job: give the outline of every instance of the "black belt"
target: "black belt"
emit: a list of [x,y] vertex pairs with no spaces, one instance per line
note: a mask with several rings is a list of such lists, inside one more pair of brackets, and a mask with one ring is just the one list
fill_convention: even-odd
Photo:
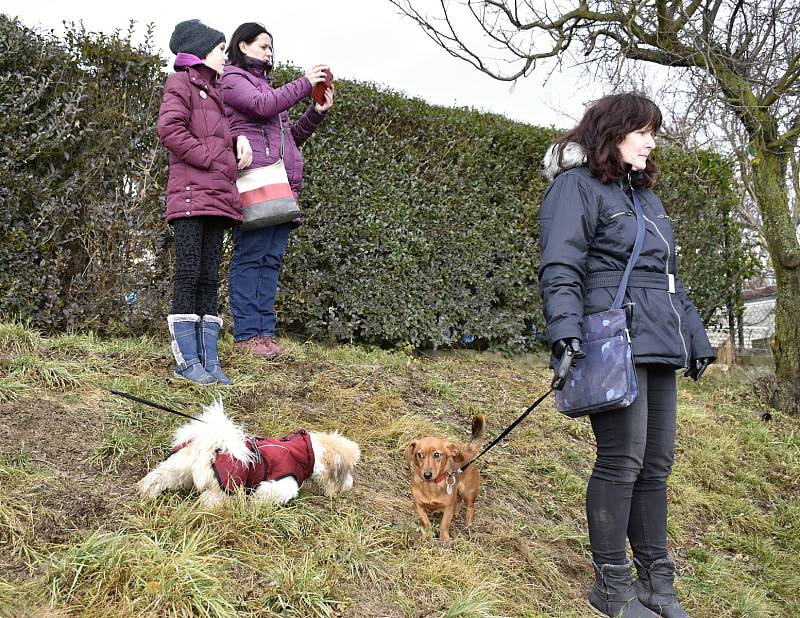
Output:
[[[661,290],[675,293],[675,280],[674,275],[669,274],[646,272],[634,272],[629,277],[627,287],[633,287],[644,288]],[[590,289],[616,287],[620,285],[622,279],[623,271],[605,271],[591,273],[586,276],[584,285],[585,289]]]

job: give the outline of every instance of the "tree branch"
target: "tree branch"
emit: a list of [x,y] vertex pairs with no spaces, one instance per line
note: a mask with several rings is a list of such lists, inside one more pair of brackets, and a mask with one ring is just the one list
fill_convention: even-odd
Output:
[[797,81],[800,76],[800,50],[788,61],[788,68],[771,89],[772,93],[768,96],[762,98],[760,104],[765,107],[771,106],[783,96]]

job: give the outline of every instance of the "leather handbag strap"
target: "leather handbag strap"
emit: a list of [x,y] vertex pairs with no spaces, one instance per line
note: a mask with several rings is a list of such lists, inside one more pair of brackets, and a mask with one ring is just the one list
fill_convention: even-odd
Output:
[[636,236],[632,252],[622,276],[616,295],[610,309],[617,309],[621,308],[624,298],[630,274],[639,256],[643,244],[645,232],[645,224],[644,215],[636,191],[631,186],[631,191],[637,225],[637,229]]
[[278,115],[279,116],[280,134],[280,159],[283,160],[284,158],[284,153],[285,149],[284,144],[284,130],[280,111]]

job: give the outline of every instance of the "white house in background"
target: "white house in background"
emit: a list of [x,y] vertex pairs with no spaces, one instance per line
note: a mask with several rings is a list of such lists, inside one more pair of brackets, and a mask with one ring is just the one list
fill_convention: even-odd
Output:
[[[743,291],[744,308],[743,321],[744,349],[758,351],[770,351],[769,340],[774,334],[775,328],[776,285],[772,285],[761,288]],[[708,329],[707,332],[711,344],[716,347],[721,345],[729,338],[728,328]],[[727,319],[723,317],[720,326],[727,326]],[[738,334],[733,338],[738,342]]]

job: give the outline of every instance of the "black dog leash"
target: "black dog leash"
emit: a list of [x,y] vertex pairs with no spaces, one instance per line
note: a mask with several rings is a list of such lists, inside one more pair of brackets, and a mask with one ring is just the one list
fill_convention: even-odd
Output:
[[145,405],[193,420],[201,422],[207,422],[203,420],[162,405],[130,394],[126,392],[113,389],[109,389],[111,393]]
[[556,389],[552,387],[531,405],[527,409],[524,413],[520,416],[476,456],[464,465],[448,473],[448,485],[451,485],[450,481],[452,477],[462,473],[465,469],[477,460],[497,444],[515,428],[548,396]]
[[540,397],[532,404],[509,426],[476,456],[464,465],[448,473],[447,478],[448,492],[450,492],[454,477],[461,473],[469,466],[492,448],[514,429],[545,399],[554,391],[563,389],[566,382],[566,377],[568,372],[572,365],[573,358],[573,352],[571,348],[567,347],[556,369],[550,389]]

